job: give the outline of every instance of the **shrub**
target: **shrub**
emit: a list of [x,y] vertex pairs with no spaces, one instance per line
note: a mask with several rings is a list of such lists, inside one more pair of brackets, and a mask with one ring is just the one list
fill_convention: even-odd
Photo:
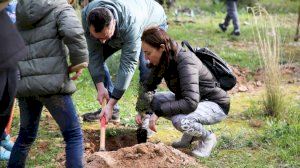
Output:
[[250,8],[253,13],[253,17],[254,35],[257,49],[260,60],[261,65],[264,70],[264,74],[265,90],[264,99],[263,103],[266,114],[270,116],[276,117],[280,117],[280,115],[284,110],[284,101],[283,97],[284,97],[280,82],[281,78],[280,67],[280,52],[281,46],[280,35],[277,31],[277,26],[279,25],[274,17],[269,15],[267,11],[260,7]]

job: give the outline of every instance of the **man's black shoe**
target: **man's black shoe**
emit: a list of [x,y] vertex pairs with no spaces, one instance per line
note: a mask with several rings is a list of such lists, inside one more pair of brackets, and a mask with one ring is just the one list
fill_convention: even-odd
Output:
[[113,123],[116,124],[120,123],[120,119],[119,110],[118,108],[114,108],[113,111],[112,118],[108,121]]
[[224,32],[228,29],[224,26],[225,25],[220,23],[219,26],[220,29]]
[[[92,112],[86,113],[82,115],[82,118],[84,122],[92,122],[99,121],[100,117],[100,114],[102,109],[100,107],[100,109],[94,112]],[[113,122],[115,124],[120,122],[119,109],[115,108],[114,107],[113,112],[111,120],[109,120],[109,122]]]
[[82,115],[83,121],[88,122],[100,121],[99,120],[101,111],[101,107],[100,109],[94,112],[92,112],[86,113]]

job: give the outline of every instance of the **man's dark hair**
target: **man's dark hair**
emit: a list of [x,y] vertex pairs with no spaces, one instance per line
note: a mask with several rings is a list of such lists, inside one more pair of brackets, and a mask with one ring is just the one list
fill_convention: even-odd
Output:
[[104,27],[108,26],[113,18],[113,14],[112,13],[109,9],[101,7],[102,8],[97,8],[92,10],[88,15],[87,21],[89,26],[93,25],[95,27],[95,31],[97,32],[101,32],[102,31]]

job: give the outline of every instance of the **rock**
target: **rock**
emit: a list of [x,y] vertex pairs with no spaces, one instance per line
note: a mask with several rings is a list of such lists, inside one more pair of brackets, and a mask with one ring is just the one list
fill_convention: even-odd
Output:
[[238,89],[240,92],[244,92],[248,91],[248,88],[246,86],[242,85],[240,85]]
[[175,161],[173,159],[169,158],[167,158],[166,161],[170,163],[173,163]]
[[261,81],[257,81],[256,84],[257,88],[258,87],[262,86],[262,82]]
[[156,157],[156,154],[152,153],[151,153],[149,157],[150,158],[152,159]]
[[148,153],[147,150],[147,148],[145,146],[141,146],[137,148],[137,153],[144,154]]

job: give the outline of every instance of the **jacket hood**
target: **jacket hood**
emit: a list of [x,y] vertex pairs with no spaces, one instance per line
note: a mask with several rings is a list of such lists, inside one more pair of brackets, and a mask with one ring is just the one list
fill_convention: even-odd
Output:
[[67,4],[67,0],[19,0],[18,2],[16,11],[17,23],[19,27],[25,27],[33,25],[49,14],[53,9],[62,4]]

